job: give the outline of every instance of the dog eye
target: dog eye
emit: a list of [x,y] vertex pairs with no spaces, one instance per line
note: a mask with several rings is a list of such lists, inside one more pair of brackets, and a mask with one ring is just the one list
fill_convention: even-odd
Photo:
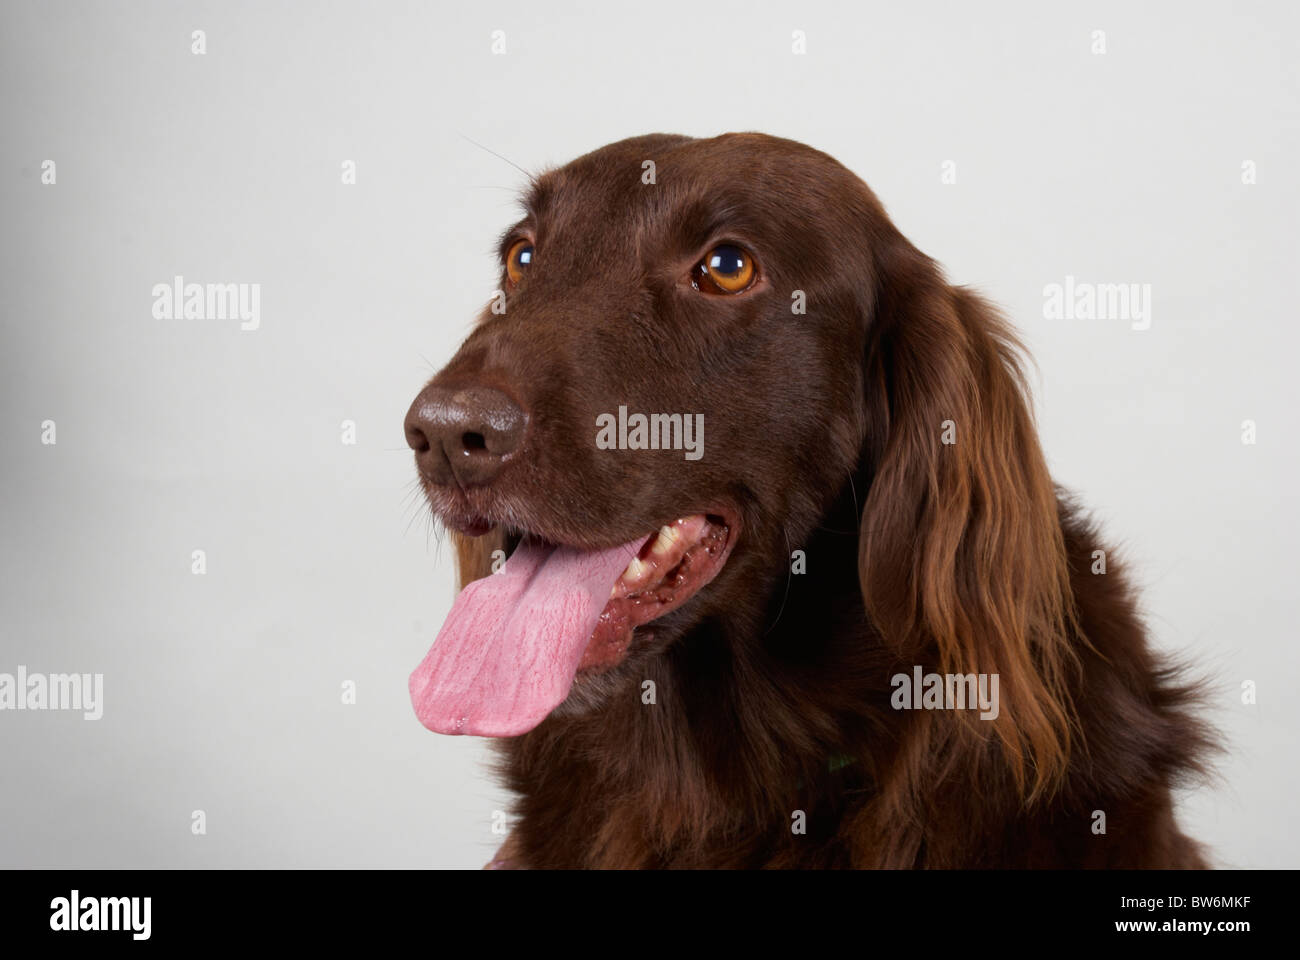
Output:
[[694,268],[693,285],[701,291],[722,294],[734,294],[744,291],[752,284],[756,276],[754,260],[747,251],[737,245],[723,244],[713,248]]
[[534,250],[532,242],[526,239],[520,239],[510,247],[506,257],[506,268],[507,276],[511,284],[518,284],[522,278],[524,272],[532,261]]

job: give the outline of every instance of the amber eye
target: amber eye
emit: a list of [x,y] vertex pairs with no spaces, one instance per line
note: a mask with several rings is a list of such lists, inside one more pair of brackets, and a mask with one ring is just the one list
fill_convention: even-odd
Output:
[[522,278],[524,272],[530,265],[532,261],[534,250],[532,242],[526,239],[520,239],[511,245],[506,257],[506,266],[507,276],[511,284],[518,284]]
[[697,289],[712,293],[731,294],[742,292],[754,282],[756,271],[753,259],[747,251],[735,245],[723,244],[713,248],[695,268],[693,280]]

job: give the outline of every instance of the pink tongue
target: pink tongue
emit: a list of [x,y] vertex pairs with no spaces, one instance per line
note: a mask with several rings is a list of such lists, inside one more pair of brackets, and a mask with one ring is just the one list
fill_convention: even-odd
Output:
[[502,570],[472,583],[461,591],[430,651],[410,677],[409,689],[418,719],[428,728],[439,733],[506,737],[519,735],[534,728],[567,697],[588,642],[615,583],[646,538],[599,552],[521,543]]

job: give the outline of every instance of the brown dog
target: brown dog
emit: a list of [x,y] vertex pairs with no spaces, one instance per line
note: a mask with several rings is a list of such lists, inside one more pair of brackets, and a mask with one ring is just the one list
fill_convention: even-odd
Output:
[[412,404],[405,427],[433,511],[457,536],[463,592],[410,687],[420,720],[438,732],[502,736],[502,773],[519,800],[509,859],[529,867],[1203,867],[1200,848],[1176,828],[1170,788],[1199,765],[1213,741],[1191,712],[1197,695],[1152,654],[1125,578],[1093,528],[1052,484],[1034,429],[1012,332],[977,294],[946,284],[939,268],[898,232],[869,188],[834,159],[796,142],[741,133],[707,140],[657,134],[614,143],[533,180],[524,218],[502,238],[502,290],[458,352]]

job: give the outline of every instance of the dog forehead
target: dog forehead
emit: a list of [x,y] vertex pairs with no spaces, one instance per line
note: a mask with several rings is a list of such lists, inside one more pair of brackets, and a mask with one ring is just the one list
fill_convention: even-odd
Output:
[[802,143],[757,133],[742,133],[703,139],[657,134],[625,139],[594,150],[540,176],[529,199],[539,208],[568,194],[581,193],[588,199],[606,198],[624,209],[641,205],[652,207],[665,201],[680,203],[698,195],[717,192],[761,194],[772,189],[794,194],[806,191],[812,200],[816,194],[830,197],[827,188],[837,181],[858,179],[833,158]]
[[797,225],[818,214],[825,225],[845,215],[846,181],[863,188],[861,181],[831,157],[803,144],[755,132],[699,139],[659,134],[636,137],[606,145],[537,177],[524,205],[543,236],[581,247],[583,255],[592,254],[597,244],[606,256],[639,248],[644,255],[663,242],[673,247],[706,241],[711,233],[734,228],[749,236],[765,233],[780,225],[782,235],[801,232]]

